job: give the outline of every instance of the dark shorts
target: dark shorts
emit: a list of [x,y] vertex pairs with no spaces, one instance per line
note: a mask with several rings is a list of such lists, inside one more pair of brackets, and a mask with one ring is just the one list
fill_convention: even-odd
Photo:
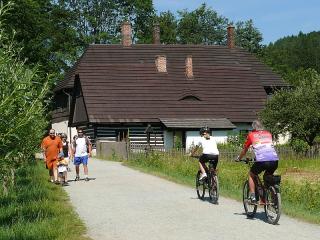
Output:
[[218,163],[218,159],[219,155],[203,154],[202,154],[199,159],[199,162],[203,164],[204,164],[209,161],[213,163],[214,168],[215,170]]
[[270,175],[272,175],[278,167],[278,161],[266,161],[264,162],[254,162],[250,170],[253,174],[257,175],[261,173],[263,171],[265,171],[265,174]]

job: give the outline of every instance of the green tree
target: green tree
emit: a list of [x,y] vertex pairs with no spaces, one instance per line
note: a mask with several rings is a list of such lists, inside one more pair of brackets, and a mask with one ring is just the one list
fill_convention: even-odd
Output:
[[[149,43],[152,39],[152,28],[154,16],[154,10],[151,0],[109,0],[105,1],[91,0],[72,1],[56,0],[45,0],[41,1],[33,0],[15,0],[12,11],[8,14],[7,19],[6,32],[11,34],[21,49],[20,55],[22,60],[26,59],[26,63],[33,66],[38,65],[43,74],[54,74],[60,79],[64,73],[79,57],[83,52],[87,45],[93,43],[120,43],[120,29],[121,23],[125,20],[130,20],[133,26],[133,36],[135,42],[142,43]],[[10,0],[3,0],[5,4]]]
[[98,44],[113,43],[119,43],[121,38],[120,35],[120,28],[123,21],[128,20],[132,24],[133,30],[133,38],[135,42],[142,43],[149,43],[152,39],[152,29],[154,14],[154,9],[152,4],[152,0],[108,0],[104,1],[94,0],[88,0],[84,1],[59,1],[59,6],[70,11],[74,16],[76,21],[74,26],[82,42],[82,45],[86,45],[94,43]]
[[189,12],[187,10],[179,11],[178,12],[180,19],[178,25],[177,31],[178,39],[179,43],[186,44],[209,44],[207,45],[215,44],[220,45],[225,44],[226,40],[226,31],[228,24],[227,18],[218,15],[218,13],[212,9],[207,7],[206,4],[202,4],[201,6],[193,11]]
[[152,43],[153,24],[156,16],[152,0],[121,0],[118,2],[122,3],[123,9],[124,18],[130,20],[133,26],[133,32],[134,40],[138,43]]
[[[17,47],[21,48],[20,55],[20,60],[26,60],[26,64],[33,65],[31,66],[39,65],[40,70],[45,74],[52,74],[54,73],[58,75],[68,68],[74,62],[78,55],[79,47],[79,42],[75,31],[72,27],[72,23],[74,20],[73,16],[66,10],[49,0],[38,1],[34,0],[15,0],[11,11],[7,14],[6,19],[7,25],[4,26],[6,33],[12,35],[13,40],[17,43]],[[8,3],[8,0],[3,0],[4,4]]]
[[261,50],[262,44],[261,46],[262,39],[263,41],[262,35],[259,30],[255,27],[252,20],[247,20],[249,21],[240,21],[235,24],[235,41],[236,45],[245,49],[252,53],[257,53]]
[[159,22],[160,28],[161,43],[168,44],[173,44],[177,43],[177,30],[178,22],[176,18],[172,12],[168,11],[166,12],[161,12],[157,20]]
[[305,142],[311,147],[315,142],[316,137],[320,135],[320,113],[319,109],[320,101],[320,76],[314,69],[308,69],[306,70],[301,70],[295,74],[295,77],[293,77],[295,85],[292,89],[286,89],[276,92],[273,96],[267,103],[265,109],[261,111],[260,116],[266,126],[275,134],[282,134],[291,133],[293,139],[301,140]]
[[264,48],[260,55],[261,59],[267,64],[272,67],[273,70],[279,73],[286,79],[291,73],[301,69],[314,68],[319,74],[320,70],[320,31],[317,32],[312,32],[305,34],[301,32],[296,36],[290,36],[282,38]]

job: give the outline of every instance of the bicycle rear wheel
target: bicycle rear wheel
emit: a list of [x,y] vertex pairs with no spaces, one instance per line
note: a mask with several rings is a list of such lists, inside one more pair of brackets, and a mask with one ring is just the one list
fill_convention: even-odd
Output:
[[247,217],[252,218],[253,218],[257,210],[257,206],[256,204],[252,204],[250,200],[249,199],[249,193],[250,193],[248,180],[246,180],[244,184],[243,191],[243,203],[244,207]]
[[217,175],[213,174],[211,174],[210,185],[209,192],[209,196],[212,203],[217,204],[218,204],[219,194],[219,183]]
[[196,188],[197,194],[199,199],[203,200],[204,199],[205,191],[205,187],[204,182],[199,180],[201,173],[201,171],[199,170],[196,176]]
[[271,186],[270,187],[266,189],[266,204],[264,207],[267,220],[270,224],[277,224],[280,218],[281,212],[281,198],[280,193],[276,191],[275,187]]

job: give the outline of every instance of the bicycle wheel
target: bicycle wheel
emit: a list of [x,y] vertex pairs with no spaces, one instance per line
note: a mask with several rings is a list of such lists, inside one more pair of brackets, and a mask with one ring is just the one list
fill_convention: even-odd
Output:
[[218,204],[219,194],[219,184],[217,175],[213,174],[211,174],[210,184],[209,191],[209,195],[210,199],[214,204]]
[[267,219],[268,222],[272,224],[277,224],[280,218],[281,212],[281,198],[280,193],[276,191],[276,189],[272,186],[271,186],[267,189],[266,190],[266,205],[264,206],[265,212]]
[[199,180],[201,173],[201,171],[199,170],[196,176],[196,188],[197,194],[199,199],[203,200],[204,199],[205,191],[205,187],[203,182]]
[[249,193],[250,193],[248,180],[246,180],[244,184],[243,191],[243,203],[244,207],[247,217],[252,218],[253,218],[257,210],[257,206],[256,204],[252,204],[250,200],[249,199]]

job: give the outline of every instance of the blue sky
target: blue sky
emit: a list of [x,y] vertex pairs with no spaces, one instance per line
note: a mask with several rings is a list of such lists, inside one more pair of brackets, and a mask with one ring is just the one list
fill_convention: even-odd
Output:
[[304,34],[313,31],[320,31],[320,0],[237,0],[153,0],[155,9],[159,12],[169,10],[175,13],[178,10],[187,9],[191,11],[195,9],[205,2],[207,6],[213,9],[223,16],[234,22],[252,19],[255,25],[263,35],[263,43],[266,44],[273,42],[282,37],[293,35],[297,35],[301,30]]

